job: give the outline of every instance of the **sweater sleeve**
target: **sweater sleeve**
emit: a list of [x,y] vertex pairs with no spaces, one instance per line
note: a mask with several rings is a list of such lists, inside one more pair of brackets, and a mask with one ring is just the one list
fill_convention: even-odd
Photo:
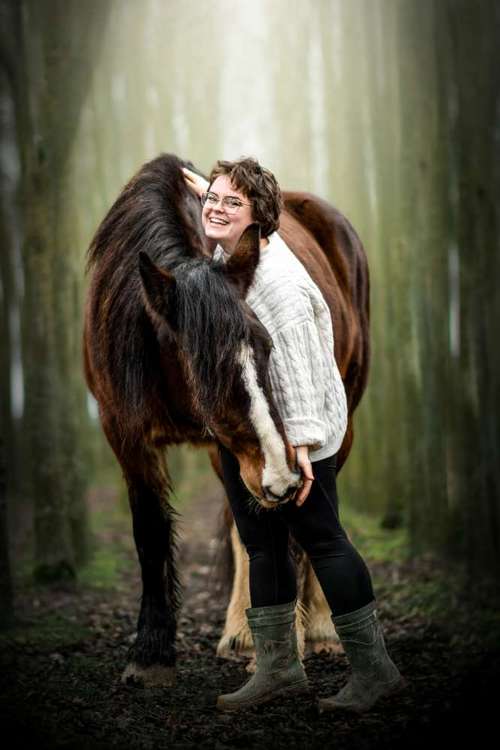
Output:
[[292,446],[307,445],[314,450],[322,447],[326,444],[327,426],[324,417],[323,388],[316,385],[324,380],[324,362],[317,328],[313,316],[281,328],[273,334],[273,344],[269,364],[269,373],[274,397],[286,431],[287,437]]

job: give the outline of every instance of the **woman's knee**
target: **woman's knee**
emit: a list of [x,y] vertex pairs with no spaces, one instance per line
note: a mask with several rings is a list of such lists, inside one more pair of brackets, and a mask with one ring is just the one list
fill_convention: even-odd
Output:
[[260,535],[245,535],[241,538],[250,559],[259,558],[265,558],[274,559],[280,561],[285,559],[288,555],[288,541],[273,539],[266,534]]
[[343,530],[339,530],[327,538],[309,538],[305,537],[298,541],[310,559],[311,561],[334,557],[341,557],[346,555],[349,551],[351,546],[346,534]]

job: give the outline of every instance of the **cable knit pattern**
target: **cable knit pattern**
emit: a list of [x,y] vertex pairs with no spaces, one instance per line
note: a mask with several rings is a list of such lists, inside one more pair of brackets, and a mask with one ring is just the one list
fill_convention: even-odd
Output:
[[[270,379],[277,407],[284,424],[290,445],[310,445],[310,460],[315,461],[334,454],[340,449],[347,427],[347,401],[344,387],[334,354],[334,341],[331,317],[328,307],[320,291],[303,266],[276,231],[269,238],[269,244],[261,250],[261,256],[252,285],[248,291],[246,301],[266,328],[273,342],[269,365]],[[218,259],[227,257],[219,245],[213,256]]]

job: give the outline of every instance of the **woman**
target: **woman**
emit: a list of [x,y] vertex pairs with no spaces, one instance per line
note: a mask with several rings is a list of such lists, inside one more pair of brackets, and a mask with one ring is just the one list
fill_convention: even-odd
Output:
[[[240,477],[238,460],[219,443],[225,487],[239,533],[249,555],[251,608],[246,611],[256,650],[256,673],[236,692],[218,697],[217,706],[222,710],[234,710],[264,702],[280,694],[307,688],[307,678],[297,654],[295,626],[296,580],[294,567],[289,555],[289,530],[307,553],[332,613],[332,620],[352,667],[351,679],[337,695],[320,701],[320,710],[345,709],[360,712],[368,710],[379,699],[403,685],[401,675],[387,653],[379,620],[369,571],[340,524],[336,486],[336,457],[347,427],[347,409],[345,392],[333,352],[333,334],[330,314],[323,296],[277,232],[282,204],[280,188],[272,174],[249,157],[232,162],[218,161],[208,182],[189,170],[183,169],[187,184],[202,198],[202,223],[215,257],[229,258],[246,226],[257,221],[261,228],[261,255],[257,272],[246,301],[265,325],[273,341],[269,372],[274,396],[290,443],[294,447],[304,483],[295,500],[270,511],[255,512],[247,501],[248,491]],[[276,296],[276,283],[288,285],[290,294]]]

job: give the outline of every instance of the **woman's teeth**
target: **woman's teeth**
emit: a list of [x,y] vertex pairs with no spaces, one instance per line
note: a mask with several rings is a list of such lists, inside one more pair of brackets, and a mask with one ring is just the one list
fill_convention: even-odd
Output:
[[228,224],[229,222],[223,220],[215,219],[210,219],[210,222],[211,224],[224,225]]

